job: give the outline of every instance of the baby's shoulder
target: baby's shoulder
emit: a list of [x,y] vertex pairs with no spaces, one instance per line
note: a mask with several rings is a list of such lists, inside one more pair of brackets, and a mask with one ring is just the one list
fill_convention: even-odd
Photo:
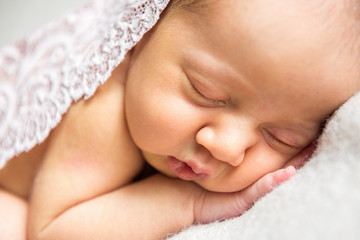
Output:
[[82,140],[80,144],[89,141],[100,145],[105,144],[113,138],[117,131],[126,131],[126,122],[124,110],[124,95],[122,86],[117,83],[111,76],[110,79],[95,92],[94,96],[87,100],[80,100],[72,105],[64,117],[58,128],[59,128],[62,133],[66,135],[69,141],[73,138],[81,138]]
[[90,99],[84,100],[83,99],[76,102],[72,105],[66,114],[61,124],[66,125],[68,130],[70,130],[70,135],[74,135],[74,133],[78,133],[83,138],[88,139],[92,139],[92,134],[101,134],[102,136],[114,134],[116,128],[126,127],[125,122],[126,121],[124,111],[124,87],[120,80],[120,76],[117,74],[113,74],[103,85],[99,87],[95,93]]
[[80,100],[72,105],[60,124],[54,130],[51,137],[53,143],[50,147],[54,148],[53,153],[57,156],[60,152],[63,157],[62,161],[72,164],[78,162],[86,161],[88,164],[97,165],[97,162],[105,160],[108,162],[119,163],[124,161],[129,162],[139,162],[141,155],[133,141],[128,130],[125,116],[124,101],[124,79],[126,76],[119,65],[118,69],[115,69],[109,79],[101,86],[97,90],[91,98],[87,100]]

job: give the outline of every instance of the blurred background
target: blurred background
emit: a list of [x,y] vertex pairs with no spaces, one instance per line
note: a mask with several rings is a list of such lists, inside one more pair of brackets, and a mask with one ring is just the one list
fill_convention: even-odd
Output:
[[4,45],[10,44],[16,40],[40,27],[47,22],[60,16],[65,12],[82,4],[85,0],[0,0],[0,47]]

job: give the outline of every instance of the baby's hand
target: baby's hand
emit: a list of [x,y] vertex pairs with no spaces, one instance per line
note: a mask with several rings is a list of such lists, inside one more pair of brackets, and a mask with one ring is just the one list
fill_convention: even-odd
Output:
[[201,198],[196,201],[194,210],[195,218],[195,222],[200,223],[208,223],[213,221],[235,217],[242,215],[247,210],[251,208],[256,200],[268,193],[272,191],[272,189],[281,183],[289,179],[297,173],[293,166],[289,166],[284,169],[277,170],[264,176],[247,188],[239,192],[231,193],[219,193],[204,191]]
[[268,174],[264,176],[247,188],[241,191],[233,193],[216,193],[203,190],[201,197],[196,199],[194,212],[195,218],[195,222],[200,223],[207,223],[218,220],[230,218],[242,215],[247,210],[251,208],[256,200],[268,193],[272,191],[272,189],[296,174],[296,169],[302,167],[315,150],[315,143],[311,143],[299,153],[291,159],[285,164],[284,168]]

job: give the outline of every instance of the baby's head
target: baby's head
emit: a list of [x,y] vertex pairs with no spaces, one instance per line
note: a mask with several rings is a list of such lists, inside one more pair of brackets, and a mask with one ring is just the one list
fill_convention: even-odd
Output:
[[225,192],[241,190],[266,174],[282,167],[316,138],[325,119],[360,88],[359,53],[359,2],[350,0],[324,0],[302,1],[280,0],[276,1],[264,0],[247,1],[227,0],[174,0],[156,27],[135,47],[131,59],[126,87],[126,115],[131,136],[150,164],[167,175],[193,181],[209,190]]

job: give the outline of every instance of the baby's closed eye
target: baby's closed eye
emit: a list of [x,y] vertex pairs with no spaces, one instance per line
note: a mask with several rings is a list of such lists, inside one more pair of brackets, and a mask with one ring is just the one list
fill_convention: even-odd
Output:
[[264,137],[266,141],[269,145],[271,147],[275,150],[285,154],[293,154],[301,151],[305,146],[300,146],[290,143],[290,141],[284,138],[281,139],[270,132],[270,131],[263,128],[261,130]]

